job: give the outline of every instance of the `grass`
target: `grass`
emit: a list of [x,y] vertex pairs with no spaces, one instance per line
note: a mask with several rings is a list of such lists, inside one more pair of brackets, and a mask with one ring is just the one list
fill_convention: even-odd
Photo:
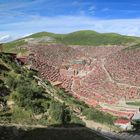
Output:
[[28,43],[26,42],[25,41],[21,39],[22,40],[11,41],[13,42],[5,43],[3,46],[3,51],[7,53],[16,53],[24,56],[25,55],[27,54],[28,50],[25,49],[19,46],[25,45]]
[[[118,34],[112,33],[99,33],[94,31],[88,30],[81,30],[83,31],[72,32],[74,33],[62,34],[58,34],[47,32],[42,32],[36,33],[24,38],[22,38],[18,40],[7,43],[4,44],[4,51],[7,52],[14,52],[19,53],[19,52],[24,54],[27,51],[21,48],[20,50],[18,47],[19,46],[26,44],[28,43],[23,39],[32,38],[37,39],[47,36],[45,37],[50,37],[53,39],[51,43],[50,41],[49,44],[52,43],[64,44],[69,45],[86,45],[93,46],[110,45],[127,45],[131,43],[138,43],[140,42],[140,38],[138,37],[126,36]],[[41,44],[45,43],[46,46],[47,42],[38,42]],[[133,47],[139,47],[139,45],[135,46]]]
[[92,120],[96,122],[102,123],[108,125],[114,125],[114,123],[113,123],[116,119],[118,117],[115,117],[107,113],[105,113],[101,111],[96,108],[90,107],[82,101],[77,100],[76,98],[71,95],[70,95],[63,90],[61,89],[56,88],[58,92],[57,91],[57,96],[63,100],[72,107],[75,107],[80,109],[83,115],[84,115],[88,118],[86,119]]
[[32,115],[32,111],[27,110],[29,111],[25,110],[23,109],[25,108],[21,108],[17,106],[14,106],[12,114],[12,121],[15,123],[25,124],[23,123],[27,124],[31,123],[33,121],[31,117]]
[[29,37],[37,38],[45,36],[48,36],[53,38],[57,41],[56,42],[65,44],[70,45],[97,45],[95,46],[104,45],[118,45],[127,44],[133,42],[137,42],[135,41],[140,40],[140,38],[127,36],[122,35],[113,33],[99,33],[94,31],[88,30],[82,30],[84,31],[79,31],[67,34],[56,34],[52,33],[44,32],[37,33],[30,36]]
[[[83,123],[77,116],[73,116],[73,111],[69,111],[69,107],[67,107],[63,104],[56,101],[47,93],[45,91],[42,87],[38,86],[37,82],[33,77],[34,73],[33,72],[23,68],[23,67],[15,64],[13,57],[9,54],[0,53],[0,63],[1,61],[0,70],[0,99],[3,103],[4,104],[4,108],[0,111],[0,122],[6,121],[4,122],[6,123],[11,122],[11,123],[32,124],[48,125],[53,124],[64,124],[64,120],[68,122],[66,123],[71,123],[75,122],[83,124]],[[14,103],[13,105],[9,106],[6,101],[13,101]],[[43,116],[39,120],[35,117],[39,115]],[[67,115],[71,116],[69,120],[65,119],[69,116]],[[50,86],[51,90],[53,90],[54,86]]]
[[130,47],[129,47],[125,49],[130,50],[140,48],[140,43],[136,43],[138,44],[133,45]]
[[131,42],[135,42],[136,40],[135,38],[121,35],[117,34],[113,34],[109,33],[107,34],[103,34],[92,31],[77,31],[79,32],[74,32],[66,35],[62,40],[62,42],[66,44],[77,45],[91,45],[95,46],[96,44],[96,46],[105,45],[121,45],[126,44]]
[[139,101],[135,102],[126,102],[127,106],[128,105],[140,106],[140,101],[138,102]]

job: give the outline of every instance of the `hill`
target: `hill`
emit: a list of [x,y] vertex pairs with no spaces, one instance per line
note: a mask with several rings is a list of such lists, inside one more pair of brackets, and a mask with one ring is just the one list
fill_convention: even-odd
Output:
[[114,33],[99,33],[94,31],[88,30],[81,30],[83,31],[79,31],[67,34],[57,34],[46,32],[42,32],[34,34],[28,37],[31,38],[39,38],[44,36],[48,36],[54,38],[56,42],[61,43],[67,44],[70,45],[93,45],[91,46],[98,45],[121,45],[129,43],[135,42],[140,39],[140,38],[128,36],[126,36]]
[[125,49],[126,50],[132,50],[140,48],[140,43],[133,45]]
[[[94,109],[89,107],[83,102],[76,99],[67,93],[63,90],[56,87],[52,86],[48,80],[42,80],[36,76],[38,75],[36,71],[30,70],[20,64],[17,60],[15,54],[7,53],[0,53],[0,123],[8,124],[7,127],[11,124],[11,125],[22,126],[34,127],[35,125],[46,126],[46,125],[51,127],[51,133],[53,132],[53,127],[57,126],[62,127],[66,126],[70,128],[79,127],[79,131],[80,132],[76,133],[77,137],[83,137],[80,133],[91,133],[91,136],[89,138],[95,137],[98,140],[103,138],[93,132],[93,133],[87,129],[81,129],[85,124],[78,116],[80,112],[84,114],[88,119],[97,121],[98,122],[108,124],[109,126],[112,125],[115,118],[108,114],[100,111],[94,108]],[[5,129],[5,127],[1,127],[1,131],[5,132],[3,136],[7,136],[9,134],[14,136],[10,129]],[[72,130],[66,131],[66,135],[70,133],[72,138],[74,133]],[[61,134],[62,138],[67,136]],[[45,90],[42,85],[46,86]],[[77,109],[79,111],[73,111]],[[46,132],[49,131],[44,129]],[[51,134],[49,136],[52,137]],[[30,133],[27,134],[30,135]],[[18,131],[20,130],[15,130]]]
[[[93,46],[110,45],[128,45],[140,42],[140,38],[138,37],[126,36],[118,34],[112,33],[99,33],[94,31],[88,30],[82,30],[84,31],[79,31],[71,33],[65,34],[56,34],[48,32],[41,32],[33,34],[27,37],[16,40],[9,43],[5,43],[4,46],[5,51],[8,52],[14,51],[19,52],[25,53],[25,50],[17,48],[19,47],[17,46],[25,45],[29,43],[32,44],[42,44],[44,45],[52,43],[58,44],[73,45],[86,45]],[[16,50],[15,48],[16,46]]]
[[[30,51],[32,55],[30,57],[31,65],[39,71],[40,75],[43,79],[47,79],[51,82],[59,82],[61,87],[65,89],[71,93],[75,97],[82,100],[93,107],[97,106],[98,107],[103,106],[99,109],[119,117],[125,117],[129,118],[137,108],[131,110],[131,106],[129,113],[127,110],[127,106],[122,112],[121,108],[114,108],[120,101],[123,98],[126,102],[130,100],[135,101],[133,100],[139,99],[140,85],[139,72],[139,53],[140,53],[139,49],[125,50],[126,46],[102,46],[98,47],[82,46],[69,46],[53,44],[49,44],[51,45],[46,45],[30,46]],[[105,106],[103,103],[110,104]]]
[[121,35],[117,34],[113,34],[109,33],[103,34],[92,31],[77,31],[79,32],[74,32],[66,35],[62,40],[63,43],[73,45],[89,45],[93,46],[106,45],[123,45],[128,43],[135,42],[136,40],[135,38]]
[[[15,58],[15,54],[9,54],[1,53],[0,56],[0,123],[8,123],[33,124],[47,125],[54,124],[63,124],[63,119],[65,119],[65,115],[63,114],[66,110],[68,116],[66,120],[71,121],[71,123],[75,123],[79,121],[79,123],[84,123],[71,112],[69,107],[62,103],[56,100],[47,92],[40,86],[38,84],[36,80],[33,76],[37,75],[36,71],[29,70],[21,66]],[[47,80],[45,81],[48,87],[51,91],[55,91],[54,87],[50,85],[50,84]]]
[[[95,121],[104,125],[112,126],[117,117],[121,118],[130,119],[137,110],[138,106],[128,105],[127,102],[136,102],[140,97],[140,86],[139,57],[140,51],[139,46],[139,37],[134,37],[124,36],[112,33],[102,34],[92,31],[80,31],[68,34],[56,34],[45,32],[37,33],[27,37],[5,44],[4,43],[5,52],[13,52],[27,54],[24,58],[27,58],[25,67],[27,66],[38,71],[37,75],[32,71],[26,69],[18,64],[16,59],[12,59],[8,54],[2,52],[1,59],[1,81],[1,85],[4,95],[2,98],[3,106],[10,108],[7,113],[2,106],[1,121],[16,122],[34,124],[61,124],[63,123],[62,119],[63,113],[66,113],[66,117],[63,122],[68,121],[68,123],[78,123],[83,124],[83,121],[76,115],[81,115],[87,119]],[[11,108],[7,103],[13,104]],[[41,119],[37,119],[41,114]],[[37,80],[34,76],[38,76]],[[28,122],[25,118],[29,118]],[[57,82],[57,86],[52,86],[56,84]],[[68,120],[70,116],[71,120]]]

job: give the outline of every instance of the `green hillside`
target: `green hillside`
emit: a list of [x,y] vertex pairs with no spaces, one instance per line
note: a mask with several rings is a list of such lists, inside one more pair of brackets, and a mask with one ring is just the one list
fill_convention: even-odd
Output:
[[[88,45],[92,46],[109,45],[127,45],[131,43],[138,43],[140,42],[140,38],[138,37],[126,36],[118,34],[112,33],[99,33],[94,31],[88,30],[82,30],[84,31],[79,31],[67,34],[57,34],[46,32],[42,32],[36,33],[24,38],[18,39],[20,40],[13,41],[9,43],[5,43],[4,46],[5,53],[6,52],[19,52],[23,53],[27,51],[21,48],[20,49],[17,47],[28,43],[27,39],[31,39],[36,43],[45,45],[49,43],[54,43],[70,45]],[[49,37],[49,42],[48,40]]]
[[96,46],[103,45],[117,45],[126,44],[131,42],[135,42],[136,40],[134,38],[120,35],[118,34],[102,34],[92,31],[79,31],[77,32],[71,33],[67,35],[63,38],[62,42],[66,44],[77,45],[95,45],[93,46],[98,45]]
[[[47,80],[43,81],[47,87],[47,92],[43,87],[38,84],[38,80],[34,77],[37,77],[37,72],[33,71],[34,70],[29,70],[22,66],[14,60],[14,56],[12,54],[4,53],[0,53],[0,124],[19,124],[22,126],[29,125],[27,126],[37,125],[58,126],[58,127],[62,126],[73,127],[82,127],[86,124],[74,113],[74,108],[80,109],[83,114],[89,119],[111,126],[113,125],[113,122],[116,118],[106,113],[104,113],[94,108],[89,108],[84,102],[76,100],[74,97],[68,94],[63,90],[58,88],[51,85]],[[93,133],[92,135],[98,140],[103,138]],[[66,133],[70,133],[72,138],[74,133],[74,132],[67,131]],[[66,102],[63,103],[57,100],[58,99]],[[49,91],[53,92],[50,95]],[[83,132],[88,133],[84,130]],[[9,131],[9,129],[5,131]]]
[[[93,120],[97,122],[102,123],[109,125],[113,125],[113,121],[117,118],[105,113],[104,113],[100,111],[95,108],[91,108],[89,107],[83,102],[76,99],[63,90],[58,88],[51,85],[47,80],[41,82],[45,83],[45,88],[47,85],[47,92],[45,92],[45,89],[38,85],[38,80],[33,76],[37,75],[37,73],[31,70],[29,70],[21,66],[17,63],[14,60],[11,54],[0,53],[0,58],[0,104],[2,104],[2,108],[0,105],[0,122],[8,122],[28,124],[40,124],[44,125],[57,124],[62,124],[66,122],[64,121],[68,121],[68,123],[84,124],[80,119],[73,114],[73,109],[71,109],[71,107],[80,109],[85,116],[87,116],[88,119]],[[35,118],[39,115],[41,115],[39,120]],[[58,101],[57,99],[53,97],[57,97]]]
[[135,45],[130,46],[132,47],[127,48],[127,49],[131,49],[129,50],[134,49],[140,48],[140,43],[139,43]]
[[94,31],[88,30],[82,30],[84,31],[79,31],[67,34],[55,34],[46,32],[42,32],[34,34],[28,37],[30,37],[37,38],[45,36],[49,36],[55,39],[57,43],[62,43],[70,45],[98,45],[118,45],[125,44],[133,42],[137,42],[140,38],[133,37],[127,36],[122,35],[113,33],[99,33]]
[[[55,124],[80,123],[84,124],[83,123],[80,119],[75,116],[70,108],[64,104],[54,99],[50,94],[45,91],[45,89],[38,85],[36,79],[32,76],[37,75],[37,73],[31,70],[29,70],[21,66],[17,63],[14,60],[13,56],[10,54],[0,53],[0,123],[14,123],[19,124],[17,123],[24,124],[35,124],[48,125]],[[50,83],[46,81],[46,83],[51,90],[54,90],[54,87],[50,85]]]
[[64,34],[58,34],[47,32],[38,32],[40,33],[36,33],[31,35],[25,38],[40,38],[46,36],[47,36],[57,39],[58,37],[58,41],[62,36],[62,38],[66,35]]
[[27,44],[24,40],[20,39],[21,40],[18,40],[6,43],[3,45],[4,49],[4,51],[8,53],[12,52],[15,53],[13,52],[18,53],[23,53],[26,51],[22,49],[17,48],[19,47],[19,46]]

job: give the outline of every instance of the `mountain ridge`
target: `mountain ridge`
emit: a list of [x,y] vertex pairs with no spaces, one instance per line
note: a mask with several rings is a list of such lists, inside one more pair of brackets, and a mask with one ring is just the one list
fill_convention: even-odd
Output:
[[112,45],[116,45],[120,46],[121,45],[128,46],[132,46],[137,44],[140,43],[140,38],[138,37],[129,36],[117,34],[118,33],[99,33],[95,31],[89,30],[82,30],[78,31],[66,34],[57,34],[49,32],[41,32],[33,34],[28,36],[11,42],[5,43],[4,44],[4,51],[7,52],[14,52],[18,53],[21,52],[24,54],[26,51],[22,49],[19,50],[18,47],[23,45],[34,44],[40,45],[57,44],[68,45],[93,46],[101,46]]

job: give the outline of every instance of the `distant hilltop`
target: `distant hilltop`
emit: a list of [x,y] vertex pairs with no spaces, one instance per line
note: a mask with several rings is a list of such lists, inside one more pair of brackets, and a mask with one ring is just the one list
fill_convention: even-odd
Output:
[[95,31],[89,30],[80,30],[82,31],[78,31],[66,34],[56,34],[48,32],[41,32],[33,34],[25,38],[40,39],[41,41],[41,39],[45,41],[45,36],[46,38],[46,40],[50,42],[51,41],[55,41],[53,42],[60,43],[70,45],[97,45],[95,46],[102,45],[120,45],[134,42],[139,40],[140,39],[139,37],[135,37],[122,35],[115,33],[99,33]]
[[27,45],[27,44],[32,45],[32,44],[35,45],[35,44],[40,45],[57,44],[70,45],[91,46],[99,46],[112,45],[116,45],[121,46],[119,45],[131,46],[135,45],[134,48],[139,47],[140,39],[140,37],[138,37],[122,35],[115,33],[99,33],[95,31],[89,30],[80,30],[82,31],[78,31],[66,34],[58,34],[47,32],[41,32],[33,34],[17,40],[7,43],[4,44],[4,51],[7,52],[21,52],[21,50],[18,51],[18,46]]

